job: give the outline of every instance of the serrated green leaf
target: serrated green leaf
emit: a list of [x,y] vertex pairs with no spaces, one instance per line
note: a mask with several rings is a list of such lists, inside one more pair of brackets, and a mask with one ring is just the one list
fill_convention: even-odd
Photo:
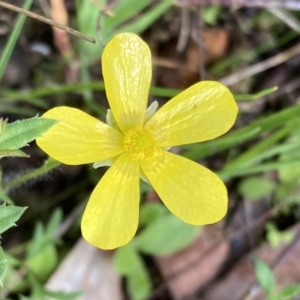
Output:
[[271,295],[274,289],[275,285],[275,279],[271,269],[262,261],[259,259],[254,259],[254,261],[255,273],[259,283],[263,290],[269,295]]
[[22,148],[35,139],[40,136],[57,122],[56,120],[45,119],[43,118],[33,117],[35,118],[26,119],[21,121],[17,121],[10,123],[6,126],[5,131],[1,134],[0,139],[0,150],[16,150]]
[[263,197],[270,195],[275,188],[276,187],[274,183],[269,180],[268,179],[261,176],[253,176],[242,180],[238,188],[239,193],[244,197],[253,200],[257,200]]
[[140,250],[148,254],[152,254],[163,255],[170,254],[179,251],[187,246],[198,236],[200,231],[200,227],[191,225],[184,222],[179,219],[172,214],[168,214],[156,219],[145,228],[135,239],[135,244],[138,248]]
[[290,300],[292,296],[293,297],[298,296],[300,295],[300,284],[295,284],[287,286],[283,288],[282,288],[276,296],[276,300]]
[[1,207],[0,205],[0,234],[1,234],[7,230],[15,225],[16,221],[20,220],[19,219],[26,209],[26,207],[10,206],[6,206],[2,205]]

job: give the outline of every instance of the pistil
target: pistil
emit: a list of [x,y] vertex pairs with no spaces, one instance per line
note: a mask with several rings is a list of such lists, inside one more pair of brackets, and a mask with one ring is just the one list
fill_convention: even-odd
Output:
[[134,160],[149,160],[156,156],[158,153],[159,148],[157,146],[154,135],[145,128],[140,126],[138,126],[131,129],[126,132],[123,140],[124,150],[129,153],[130,157]]

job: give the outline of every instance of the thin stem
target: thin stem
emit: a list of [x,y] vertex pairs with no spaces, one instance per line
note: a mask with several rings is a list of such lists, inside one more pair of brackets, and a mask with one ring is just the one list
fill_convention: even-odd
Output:
[[40,168],[36,169],[33,170],[20,176],[13,179],[7,183],[3,186],[3,190],[7,192],[8,191],[28,181],[43,175],[60,165],[60,163],[50,158],[45,161],[45,162]]

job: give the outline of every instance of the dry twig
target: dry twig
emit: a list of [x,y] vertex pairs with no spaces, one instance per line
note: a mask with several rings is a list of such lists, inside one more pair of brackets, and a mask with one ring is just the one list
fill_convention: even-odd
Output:
[[177,0],[176,3],[177,5],[182,7],[187,6],[205,6],[212,5],[227,6],[231,7],[235,9],[242,7],[246,7],[267,8],[283,8],[291,10],[300,10],[300,0],[267,0],[269,1],[263,0]]
[[83,34],[69,27],[60,24],[49,19],[39,15],[15,6],[2,1],[0,1],[0,6],[4,7],[13,11],[24,14],[29,17],[33,18],[50,25],[56,27],[69,33],[75,36],[83,39],[92,43],[96,43],[94,39]]
[[221,79],[220,82],[228,86],[232,85],[246,78],[247,78],[264,71],[280,64],[286,61],[299,54],[300,54],[300,44],[297,44],[289,49],[282,52],[266,60],[253,65],[245,69],[232,74]]

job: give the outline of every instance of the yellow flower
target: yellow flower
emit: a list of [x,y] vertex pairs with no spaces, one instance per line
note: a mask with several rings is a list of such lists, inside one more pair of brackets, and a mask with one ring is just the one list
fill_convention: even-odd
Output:
[[237,106],[232,95],[226,87],[216,82],[206,81],[195,84],[172,99],[152,115],[146,109],[152,73],[151,54],[148,46],[135,34],[125,33],[116,36],[110,41],[104,50],[102,58],[102,67],[107,96],[111,109],[108,125],[77,109],[68,107],[56,107],[45,113],[42,117],[58,120],[56,124],[41,137],[37,139],[38,146],[53,158],[65,164],[74,165],[92,163],[96,166],[111,165],[92,193],[84,213],[81,226],[83,236],[89,243],[103,249],[112,249],[128,243],[135,235],[138,225],[140,191],[139,186],[140,177],[149,182],[172,213],[187,223],[201,225],[214,223],[223,218],[227,210],[227,190],[223,183],[214,173],[194,162],[166,151],[173,146],[199,142],[213,139],[227,132],[233,126],[237,113]]

